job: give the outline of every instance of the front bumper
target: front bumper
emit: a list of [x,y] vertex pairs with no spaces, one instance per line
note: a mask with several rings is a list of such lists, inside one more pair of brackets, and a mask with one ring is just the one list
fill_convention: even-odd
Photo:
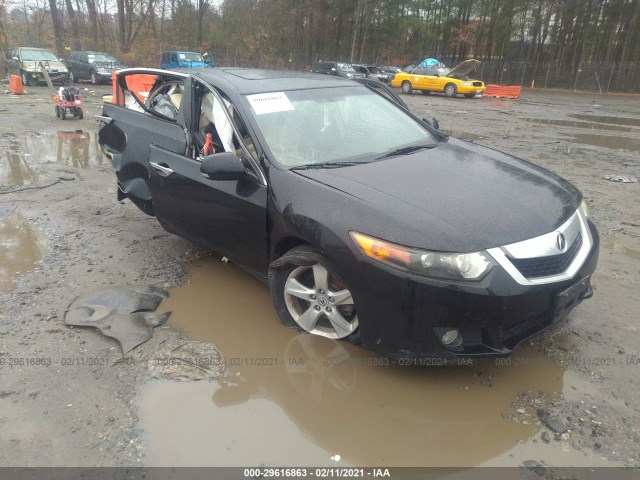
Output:
[[[359,279],[347,279],[357,306],[361,341],[366,347],[392,357],[408,361],[429,358],[487,358],[508,356],[519,343],[557,323],[582,300],[593,295],[587,280],[597,266],[599,246],[598,234],[593,224],[588,222],[593,244],[582,265],[570,279],[553,283],[534,285],[520,285],[500,266],[495,266],[485,278],[478,282],[446,282],[405,273],[386,266],[362,256],[358,257],[360,273]],[[586,282],[576,301],[558,311],[558,296],[581,281]],[[439,329],[457,329],[462,337],[462,344],[452,348],[444,345],[437,333]]]
[[[68,71],[62,72],[55,72],[47,71],[48,74],[52,82],[61,82],[63,83],[67,81],[69,77]],[[31,81],[40,83],[44,83],[46,81],[43,73],[39,71],[33,71],[31,72],[27,71],[26,74],[30,77]]]
[[457,88],[457,93],[462,94],[470,94],[472,93],[478,95],[484,95],[486,88],[485,86],[466,86],[458,85]]

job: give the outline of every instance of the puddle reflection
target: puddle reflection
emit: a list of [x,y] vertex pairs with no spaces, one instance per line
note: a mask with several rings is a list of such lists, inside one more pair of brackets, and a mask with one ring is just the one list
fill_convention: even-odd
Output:
[[[447,466],[476,465],[509,449],[520,439],[525,439],[537,431],[535,411],[527,412],[521,423],[503,419],[501,413],[514,413],[511,403],[518,394],[542,391],[551,395],[562,390],[562,371],[533,351],[520,350],[521,366],[499,367],[494,362],[468,367],[413,368],[387,364],[387,359],[348,343],[302,334],[282,326],[274,311],[267,287],[234,266],[209,257],[194,266],[184,286],[174,289],[159,309],[174,311],[169,323],[194,339],[216,343],[224,355],[229,372],[218,384],[154,382],[145,389],[139,399],[141,422],[146,435],[147,457],[149,465],[322,465]],[[340,462],[330,459],[338,453]]]
[[60,131],[51,133],[26,135],[22,137],[14,137],[9,139],[9,146],[4,159],[0,158],[0,184],[18,186],[36,183],[40,175],[46,172],[42,165],[55,164],[77,168],[85,168],[102,164],[104,159],[100,151],[96,133],[80,131]]
[[619,149],[633,151],[640,151],[640,139],[634,139],[636,138],[591,134],[570,134],[574,142],[579,144],[596,146],[611,149]]
[[17,276],[33,268],[35,262],[41,258],[41,248],[37,237],[30,227],[18,216],[13,214],[4,218],[0,218],[0,293],[7,292],[13,288],[12,280]]

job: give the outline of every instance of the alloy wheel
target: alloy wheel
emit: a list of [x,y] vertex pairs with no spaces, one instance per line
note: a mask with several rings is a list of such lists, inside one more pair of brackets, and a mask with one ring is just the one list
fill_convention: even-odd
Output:
[[311,266],[300,266],[291,271],[284,285],[284,298],[289,313],[298,326],[310,333],[334,339],[344,338],[352,334],[358,328],[358,321],[354,303],[351,293],[338,278],[333,275],[319,262]]

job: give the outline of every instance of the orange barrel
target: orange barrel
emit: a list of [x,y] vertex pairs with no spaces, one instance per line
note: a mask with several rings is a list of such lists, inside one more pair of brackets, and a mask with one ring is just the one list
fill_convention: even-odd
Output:
[[24,90],[21,76],[11,74],[9,80],[9,91],[11,94],[18,95],[24,94]]

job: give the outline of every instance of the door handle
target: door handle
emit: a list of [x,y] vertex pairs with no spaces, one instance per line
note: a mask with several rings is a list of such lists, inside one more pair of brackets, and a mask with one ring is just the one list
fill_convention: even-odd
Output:
[[174,173],[174,171],[170,168],[159,164],[154,162],[150,162],[150,166],[159,172],[161,175],[166,177]]

